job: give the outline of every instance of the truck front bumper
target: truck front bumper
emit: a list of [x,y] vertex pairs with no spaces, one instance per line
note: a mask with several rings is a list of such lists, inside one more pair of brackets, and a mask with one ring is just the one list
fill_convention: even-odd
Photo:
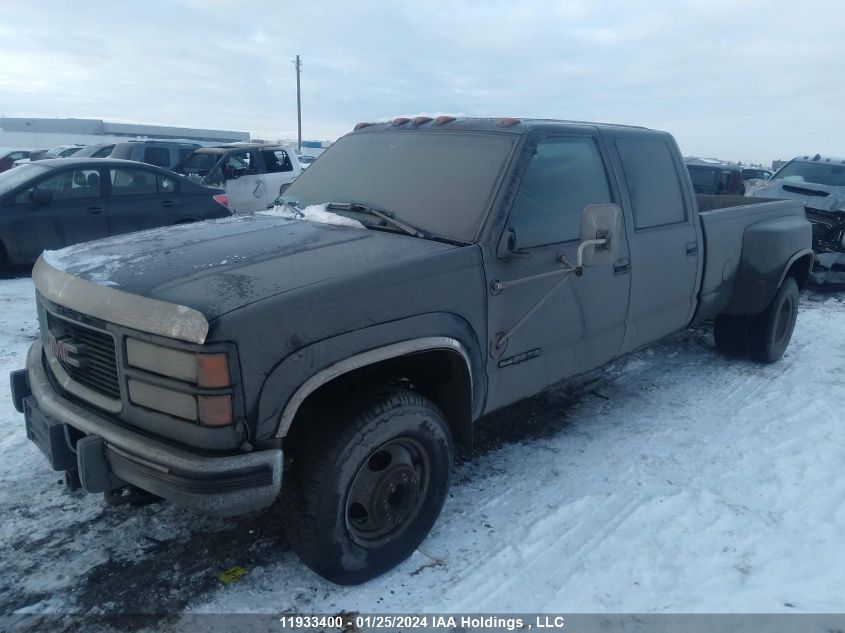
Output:
[[86,409],[58,393],[53,387],[44,368],[41,342],[35,342],[29,350],[26,369],[11,373],[12,399],[17,409],[25,414],[26,434],[46,456],[55,470],[77,470],[82,487],[87,492],[106,492],[128,483],[190,509],[217,516],[230,516],[267,507],[275,501],[281,489],[283,456],[280,448],[232,455],[209,456],[193,453],[141,434],[114,420]]

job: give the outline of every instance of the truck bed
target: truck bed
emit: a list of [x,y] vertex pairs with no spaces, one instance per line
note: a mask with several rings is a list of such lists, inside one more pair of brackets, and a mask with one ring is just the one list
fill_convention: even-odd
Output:
[[704,245],[705,258],[698,307],[692,324],[701,323],[720,314],[757,314],[766,308],[755,304],[764,295],[754,291],[763,283],[770,283],[772,275],[780,276],[784,268],[785,258],[803,248],[810,230],[802,205],[795,201],[737,196],[697,195]]

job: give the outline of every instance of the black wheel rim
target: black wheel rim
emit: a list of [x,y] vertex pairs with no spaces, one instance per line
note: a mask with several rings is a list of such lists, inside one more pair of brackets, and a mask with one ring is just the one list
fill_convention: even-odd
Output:
[[354,541],[363,547],[374,548],[389,542],[407,530],[419,513],[429,488],[429,457],[420,443],[410,438],[396,438],[383,444],[373,451],[359,467],[350,485],[345,506],[345,515],[347,528]]
[[794,304],[792,297],[787,297],[782,304],[778,312],[778,316],[775,323],[775,341],[776,345],[782,345],[789,332],[791,323],[793,318]]

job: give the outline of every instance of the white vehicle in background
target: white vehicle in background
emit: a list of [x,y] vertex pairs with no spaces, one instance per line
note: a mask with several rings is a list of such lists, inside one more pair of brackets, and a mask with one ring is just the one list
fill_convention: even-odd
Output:
[[311,165],[316,159],[316,157],[304,155],[300,155],[298,158],[302,169],[305,169]]
[[78,144],[72,144],[70,145],[62,145],[49,149],[47,153],[51,155],[51,157],[66,158],[73,155],[82,149],[86,145]]
[[268,208],[297,176],[303,171],[295,151],[282,145],[275,145],[242,143],[218,147],[205,147],[194,150],[192,154],[175,166],[172,170],[206,185],[224,188],[229,201],[229,208],[235,213],[250,213]]

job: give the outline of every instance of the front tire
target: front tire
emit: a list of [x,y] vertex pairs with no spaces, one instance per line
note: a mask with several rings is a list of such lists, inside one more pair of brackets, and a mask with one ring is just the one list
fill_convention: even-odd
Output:
[[755,317],[749,325],[749,350],[751,357],[755,360],[766,363],[772,363],[780,359],[785,351],[791,339],[797,319],[799,296],[799,291],[796,279],[787,276],[767,309]]
[[311,569],[332,582],[347,585],[359,584],[380,575],[406,559],[426,537],[437,518],[445,499],[452,467],[453,451],[451,436],[443,415],[431,401],[409,390],[393,388],[380,391],[362,399],[352,410],[352,415],[337,417],[326,415],[311,421],[295,444],[292,466],[285,476],[283,499],[287,534],[294,550]]

